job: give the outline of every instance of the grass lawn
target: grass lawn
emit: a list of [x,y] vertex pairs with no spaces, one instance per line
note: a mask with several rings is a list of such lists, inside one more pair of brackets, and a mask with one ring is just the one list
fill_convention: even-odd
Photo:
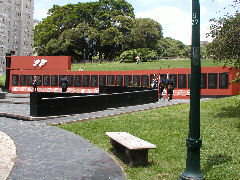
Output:
[[[109,138],[104,134],[108,131],[124,131],[139,137],[156,145],[157,149],[153,150],[149,150],[149,165],[145,167],[129,167],[120,160],[121,157],[115,157],[124,169],[128,179],[134,180],[177,179],[184,170],[186,166],[186,149],[185,140],[188,134],[188,124],[189,104],[182,104],[169,107],[164,107],[152,110],[104,118],[85,122],[59,125],[59,127],[75,133],[87,139],[94,144],[113,155],[113,148],[109,142]],[[233,96],[235,97],[224,98],[201,102],[201,137],[203,141],[203,145],[201,149],[201,171],[206,179],[211,180],[239,180],[240,176],[240,96]]]
[[[108,62],[98,63],[72,64],[71,69],[74,71],[78,71],[80,66],[82,66],[84,71],[111,71],[130,70],[153,70],[157,69],[178,68],[190,68],[191,66],[190,60],[160,60],[156,61],[142,62],[139,64],[132,62],[121,63],[117,62]],[[201,62],[201,66],[204,67],[222,66],[225,64],[221,63],[214,63],[213,60],[202,60]]]

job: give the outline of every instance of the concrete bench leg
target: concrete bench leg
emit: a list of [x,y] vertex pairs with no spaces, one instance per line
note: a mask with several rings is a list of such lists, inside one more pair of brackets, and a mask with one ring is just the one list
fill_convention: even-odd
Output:
[[132,150],[126,149],[126,152],[129,158],[129,162],[130,160],[129,166],[133,166],[146,165],[148,164],[148,149],[146,150],[147,149],[143,150]]
[[120,144],[116,141],[112,139],[110,139],[110,142],[115,149],[115,152],[118,153],[126,153],[127,156],[129,161],[129,166],[135,166],[144,165],[148,165],[148,149],[140,150],[132,150],[128,149]]
[[110,142],[113,147],[114,147],[116,152],[119,153],[124,153],[126,148],[120,144],[116,141],[112,139],[110,139]]

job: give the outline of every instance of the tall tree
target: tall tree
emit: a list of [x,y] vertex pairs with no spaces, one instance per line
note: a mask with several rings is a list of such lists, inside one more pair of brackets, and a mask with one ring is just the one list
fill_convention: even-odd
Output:
[[88,24],[82,23],[80,23],[77,27],[72,29],[68,29],[62,32],[60,36],[56,39],[51,39],[46,45],[44,54],[38,54],[41,55],[71,55],[73,60],[74,61],[78,61],[78,59],[86,59],[88,55],[93,55],[94,53],[94,47],[97,43],[99,38],[99,35],[96,29],[92,27],[88,26]]
[[[214,19],[209,20],[213,23],[210,28],[211,31],[208,35],[214,38],[213,42],[207,46],[207,54],[213,57],[218,61],[224,61],[225,65],[232,64],[233,64],[238,71],[233,81],[231,82],[235,82],[240,83],[240,70],[239,72],[240,64],[240,51],[239,53],[240,45],[240,15],[239,10],[236,10],[236,12],[234,16],[229,16],[227,15],[223,18],[219,18],[218,20]],[[239,4],[240,6],[240,0],[233,0],[232,8],[237,8]]]
[[240,25],[240,13],[237,13],[233,16],[227,16],[223,18],[217,19],[219,20],[213,19],[210,21],[214,23],[210,27],[211,30],[209,34],[213,39],[212,43],[208,44],[207,49],[207,53],[214,58],[219,61],[224,61],[227,66],[227,64],[231,64],[233,63],[236,68],[240,68]]
[[120,16],[115,16],[113,20],[113,27],[115,27],[121,32],[124,39],[124,43],[122,47],[122,50],[128,50],[132,48],[131,43],[132,42],[131,29],[132,28],[134,19],[128,16],[118,15]]
[[122,51],[122,47],[124,43],[124,39],[121,32],[116,28],[114,26],[103,31],[100,37],[101,41],[102,51],[100,52],[104,53],[106,59],[111,60],[118,55],[120,55],[121,51]]
[[99,0],[99,2],[96,6],[96,13],[93,18],[94,18],[95,23],[95,27],[99,29],[97,30],[103,30],[107,29],[112,26],[112,23],[114,23],[114,17],[121,15],[127,17],[135,18],[134,17],[134,13],[132,5],[128,3],[124,0]]
[[147,18],[138,18],[133,20],[133,26],[131,30],[132,42],[132,48],[138,49],[136,48],[145,48],[156,49],[157,45],[157,41],[161,39],[163,35],[162,32],[162,28],[161,24],[154,20]]
[[[35,27],[34,34],[34,45],[38,54],[45,54],[50,49],[46,49],[47,47],[51,49],[49,43],[51,44],[54,40],[51,39],[58,39],[63,32],[67,30],[76,28],[80,23],[84,23],[96,29],[101,33],[100,31],[103,31],[111,27],[114,22],[114,17],[121,15],[127,17],[135,18],[134,17],[133,7],[128,3],[124,0],[100,0],[97,2],[83,3],[73,4],[69,4],[61,7],[61,6],[54,5],[53,8],[49,9],[48,14],[49,16],[43,20],[40,24]],[[100,43],[98,39],[94,45],[98,49],[100,49]],[[88,47],[93,49],[93,46]],[[71,53],[67,55],[72,55]]]

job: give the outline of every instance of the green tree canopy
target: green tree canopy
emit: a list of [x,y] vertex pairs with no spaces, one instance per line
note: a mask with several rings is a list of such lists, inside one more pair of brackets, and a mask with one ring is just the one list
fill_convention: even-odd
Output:
[[[68,54],[72,51],[67,51],[67,49],[71,47],[78,48],[77,52],[81,54],[78,49],[83,47],[83,43],[71,43],[74,39],[68,40],[64,40],[64,37],[68,38],[72,38],[76,37],[75,41],[79,41],[79,37],[76,36],[77,33],[75,28],[80,24],[86,24],[90,27],[98,31],[99,34],[94,33],[96,37],[92,38],[86,35],[80,36],[80,40],[82,38],[88,39],[88,47],[87,51],[96,51],[101,50],[100,35],[98,35],[102,33],[109,28],[111,28],[116,21],[115,17],[120,16],[131,18],[134,18],[134,14],[132,5],[128,3],[124,0],[99,0],[98,2],[82,3],[74,4],[70,4],[63,6],[54,5],[48,12],[48,17],[44,19],[40,24],[35,27],[34,34],[34,47],[36,47],[36,52],[40,55],[51,53],[51,52],[67,54],[73,56],[75,54]],[[52,49],[57,46],[52,43],[57,41],[55,40],[61,40],[60,44],[66,47],[59,50]],[[82,45],[78,47],[73,45]],[[64,44],[63,41],[66,41]]]
[[240,66],[240,17],[240,13],[237,13],[233,16],[227,16],[223,18],[217,19],[219,20],[213,19],[210,21],[214,23],[210,27],[211,30],[209,34],[213,39],[212,43],[208,44],[207,49],[207,53],[214,58],[219,61],[225,61],[226,64],[233,63],[234,63],[235,67],[239,68]]
[[73,58],[75,61],[79,58],[84,59],[86,58],[86,54],[92,54],[93,49],[97,42],[99,38],[99,35],[96,29],[91,27],[84,23],[80,23],[76,28],[64,30],[59,37],[55,39],[55,38],[51,39],[46,45],[44,54],[39,53],[41,54],[39,55],[67,55],[71,54]]
[[116,27],[112,27],[107,29],[102,32],[100,37],[101,43],[102,51],[105,55],[105,58],[109,60],[112,60],[115,56],[120,55],[121,50],[124,43],[124,39],[122,33]]
[[188,46],[184,45],[181,41],[173,39],[169,37],[167,37],[159,41],[158,42],[157,47],[157,51],[159,55],[159,56],[164,57],[190,57],[190,46]]
[[145,48],[156,49],[157,45],[157,41],[161,39],[163,35],[162,34],[162,26],[157,21],[147,18],[138,18],[133,20],[133,25],[131,30],[132,42],[132,48]]

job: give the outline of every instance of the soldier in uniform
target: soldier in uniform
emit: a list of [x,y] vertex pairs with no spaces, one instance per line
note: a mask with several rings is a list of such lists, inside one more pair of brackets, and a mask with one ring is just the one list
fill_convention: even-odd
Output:
[[174,87],[174,80],[172,79],[172,75],[170,74],[168,79],[167,80],[166,84],[168,95],[168,101],[171,101],[172,99]]
[[68,81],[67,76],[64,76],[60,81],[61,86],[62,90],[62,92],[66,92],[68,87]]
[[37,92],[37,85],[38,79],[37,81],[37,76],[34,76],[34,78],[32,82],[33,88],[33,92]]
[[162,92],[163,94],[163,91],[166,85],[166,82],[163,76],[164,75],[160,75],[159,87],[160,99],[163,98],[164,98]]
[[156,74],[154,74],[153,77],[151,84],[151,87],[154,88],[158,88],[158,78]]

